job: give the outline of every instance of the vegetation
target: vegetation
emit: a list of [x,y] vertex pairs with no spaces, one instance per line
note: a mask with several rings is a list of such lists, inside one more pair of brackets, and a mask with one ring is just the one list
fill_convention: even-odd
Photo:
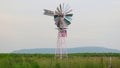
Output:
[[108,68],[110,64],[110,57],[112,58],[111,62],[112,68],[120,68],[120,54],[118,53],[82,53],[78,54],[69,54],[69,56],[70,57],[61,59],[55,58],[53,54],[0,54],[0,68]]

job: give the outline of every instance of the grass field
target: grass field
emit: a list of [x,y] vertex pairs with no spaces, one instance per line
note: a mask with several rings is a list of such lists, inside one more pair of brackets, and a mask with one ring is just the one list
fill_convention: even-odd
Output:
[[110,55],[112,59],[111,62],[112,68],[120,68],[120,54],[118,53],[81,53],[79,54],[69,54],[69,57],[68,58],[58,59],[55,58],[54,55],[50,54],[0,54],[0,68],[109,68],[110,60]]

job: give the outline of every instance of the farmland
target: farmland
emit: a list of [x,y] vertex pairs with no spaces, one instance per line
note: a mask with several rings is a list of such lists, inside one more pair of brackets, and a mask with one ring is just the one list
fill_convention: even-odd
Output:
[[[70,57],[61,59],[55,58],[53,54],[0,54],[0,68],[108,68],[110,64],[111,64],[112,67],[113,68],[120,68],[120,54],[118,53],[80,53],[76,54],[71,54],[67,55]],[[111,58],[111,63],[110,62],[110,56]]]

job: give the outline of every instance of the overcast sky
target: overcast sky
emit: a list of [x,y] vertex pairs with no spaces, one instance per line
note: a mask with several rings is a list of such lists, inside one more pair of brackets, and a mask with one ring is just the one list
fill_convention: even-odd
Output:
[[67,46],[70,47],[79,47],[90,46],[105,47],[109,48],[118,49],[120,50],[120,0],[0,0],[0,53],[4,53],[11,52],[15,50],[23,49],[40,48],[54,48],[56,47],[57,33],[56,26],[53,24],[55,23],[53,17],[43,15],[43,9],[55,10],[57,6],[61,3],[69,4],[73,10],[74,15],[73,18],[72,23],[68,28]]

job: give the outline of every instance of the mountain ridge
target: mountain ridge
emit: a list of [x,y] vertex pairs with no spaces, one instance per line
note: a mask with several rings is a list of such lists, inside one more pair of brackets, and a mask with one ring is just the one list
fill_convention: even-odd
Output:
[[[108,48],[102,47],[92,47],[88,46],[90,47],[79,47],[71,48],[67,48],[67,52],[70,53],[120,53],[120,50]],[[35,48],[33,49],[22,49],[13,51],[12,53],[20,53],[33,54],[39,53],[42,54],[54,54],[55,52],[55,48]],[[63,48],[63,50],[64,50],[64,49]]]

